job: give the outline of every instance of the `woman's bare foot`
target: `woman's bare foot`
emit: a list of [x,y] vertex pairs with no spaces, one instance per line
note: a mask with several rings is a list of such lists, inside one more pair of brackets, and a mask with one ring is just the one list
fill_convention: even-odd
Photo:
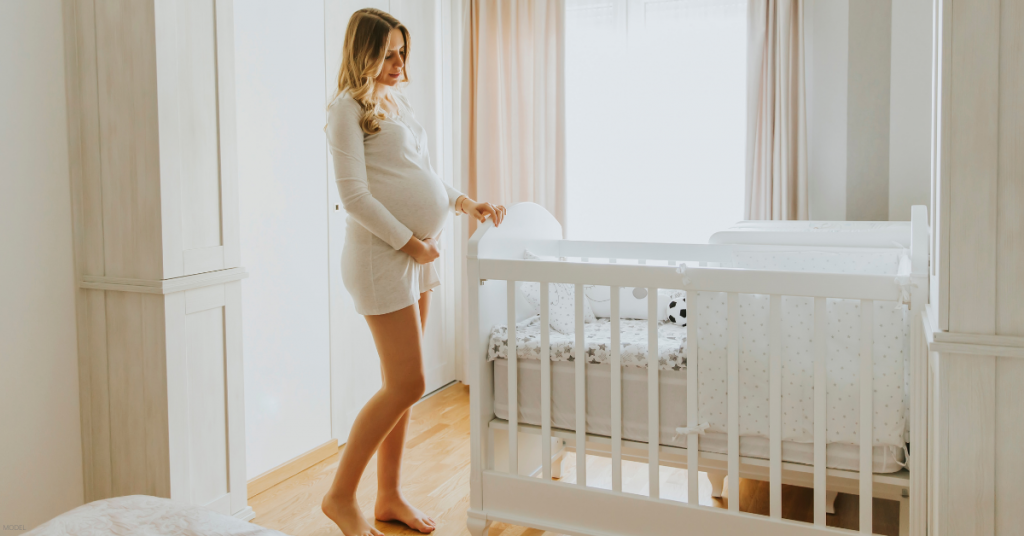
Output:
[[430,517],[407,502],[400,493],[383,495],[378,494],[374,510],[375,518],[380,521],[397,521],[423,533],[433,532],[436,527],[436,522]]
[[345,536],[385,536],[382,532],[370,525],[364,517],[355,500],[338,500],[326,494],[322,502],[322,510],[326,516],[335,522]]

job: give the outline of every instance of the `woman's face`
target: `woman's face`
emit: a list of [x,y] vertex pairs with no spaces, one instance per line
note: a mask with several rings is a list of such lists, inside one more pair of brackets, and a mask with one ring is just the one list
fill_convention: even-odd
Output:
[[396,28],[391,30],[389,47],[385,55],[385,59],[380,73],[374,82],[388,86],[395,86],[403,77],[405,62],[406,51],[404,37],[402,32]]

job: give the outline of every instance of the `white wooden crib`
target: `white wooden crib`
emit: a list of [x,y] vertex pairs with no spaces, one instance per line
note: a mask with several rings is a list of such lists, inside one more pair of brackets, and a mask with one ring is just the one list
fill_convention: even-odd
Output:
[[[562,240],[560,224],[545,210],[532,202],[512,206],[498,229],[488,219],[472,237],[467,251],[469,287],[468,333],[474,338],[467,354],[470,360],[471,432],[471,499],[468,523],[472,535],[481,536],[494,521],[574,535],[748,534],[776,535],[847,533],[851,531],[826,526],[826,505],[837,491],[859,495],[860,532],[871,533],[872,496],[900,501],[900,534],[924,535],[926,504],[925,457],[912,454],[926,451],[926,359],[921,316],[927,298],[928,232],[925,207],[913,207],[911,224],[906,230],[862,231],[852,240],[861,247],[893,247],[893,237],[909,247],[910,276],[771,271],[732,268],[737,251],[799,250],[844,243],[842,229],[797,236],[782,228],[756,239],[760,245],[631,243]],[[685,433],[684,447],[667,445],[660,429],[659,366],[647,366],[647,441],[622,438],[623,373],[618,334],[620,328],[618,287],[645,287],[652,298],[661,289],[728,293],[727,392],[728,424],[726,453],[707,451],[701,447],[702,436],[693,429]],[[551,427],[552,361],[548,353],[548,285],[543,283],[575,284],[575,353],[584,348],[583,285],[611,286],[610,435],[588,434],[586,420],[586,359],[574,359],[575,431]],[[874,301],[908,301],[910,314],[909,397],[910,447],[913,464],[890,474],[872,473],[872,313]],[[826,468],[826,423],[825,310],[827,298],[860,300],[860,351],[853,366],[859,369],[859,445],[857,470]],[[780,311],[783,296],[814,298],[813,464],[783,461],[781,378],[782,361]],[[768,384],[770,426],[767,457],[740,455],[739,300],[740,294],[770,295]],[[698,470],[687,471],[687,503],[659,498],[659,465],[698,469],[712,475],[728,475],[728,490],[739,490],[739,477],[770,482],[770,516],[739,512],[739,500],[728,500],[728,510],[698,504]],[[519,361],[515,347],[515,323],[532,315],[519,295],[518,282],[540,282],[540,426],[519,422]],[[496,325],[507,325],[507,420],[495,417],[495,362],[487,360],[488,336]],[[691,300],[687,328],[686,423],[698,423],[697,327],[702,321]],[[782,483],[814,489],[813,524],[782,519]],[[622,492],[623,459],[647,462],[650,478],[647,496]],[[611,457],[612,490],[587,486],[586,455]],[[576,483],[556,482],[563,447],[576,452]],[[525,248],[539,255],[568,258],[563,261],[522,260]],[[658,348],[657,321],[648,321],[648,348]],[[657,300],[648,299],[649,319],[656,319]]]

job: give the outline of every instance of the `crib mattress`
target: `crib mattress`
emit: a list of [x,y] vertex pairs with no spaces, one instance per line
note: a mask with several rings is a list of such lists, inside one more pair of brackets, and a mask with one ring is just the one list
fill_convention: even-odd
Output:
[[[909,315],[905,306],[894,302],[874,301],[872,314],[873,398],[873,442],[875,446],[901,446],[909,437],[909,391],[906,358],[909,354]],[[860,300],[826,299],[826,409],[828,417],[827,442],[859,445],[860,417],[861,304]],[[814,299],[783,296],[780,309],[781,331],[783,440],[805,443],[813,442],[814,388]],[[728,350],[728,310],[726,293],[694,292],[688,299],[691,323],[696,318],[699,353],[698,397],[701,423],[708,423],[710,432],[726,433],[728,422],[727,372]],[[740,435],[768,437],[769,411],[769,295],[740,294],[738,298],[740,415]],[[687,328],[659,321],[658,365],[661,372],[682,371],[687,364]],[[647,368],[647,320],[621,320],[621,357],[625,368]],[[600,318],[584,325],[586,363],[609,364],[611,341],[609,319]],[[521,359],[538,361],[540,357],[540,322],[537,314],[516,324],[517,356]],[[550,330],[550,357],[553,362],[570,362],[574,357],[575,334],[563,334]],[[488,360],[508,358],[507,327],[495,326],[491,329],[487,351]]]
[[[665,371],[659,374],[660,424],[660,444],[686,448],[687,436],[676,434],[675,428],[687,425],[686,369]],[[637,367],[623,367],[622,372],[622,438],[642,442],[647,442],[647,371]],[[588,433],[611,437],[610,409],[611,401],[609,364],[587,363],[587,399],[586,424]],[[552,363],[551,388],[552,392],[551,411],[552,427],[575,431],[575,363],[561,361]],[[518,361],[518,383],[519,423],[539,425],[541,421],[540,361],[523,359]],[[831,443],[826,446],[826,467],[854,471],[859,470],[859,447],[851,444]],[[508,362],[504,358],[494,361],[494,409],[496,417],[508,420]],[[899,471],[904,460],[902,447],[890,445],[873,447],[872,470],[877,473],[890,473]],[[814,449],[811,443],[782,441],[782,461],[812,465]],[[769,458],[769,441],[762,436],[740,436],[740,455],[765,459]],[[709,432],[700,436],[699,450],[727,454],[727,434]]]

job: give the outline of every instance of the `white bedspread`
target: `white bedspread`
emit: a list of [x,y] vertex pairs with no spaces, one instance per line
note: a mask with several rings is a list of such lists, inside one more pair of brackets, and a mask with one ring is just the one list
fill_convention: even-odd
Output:
[[152,496],[134,495],[95,501],[66,512],[28,532],[26,536],[188,536],[286,536],[282,532],[268,529],[202,508]]

